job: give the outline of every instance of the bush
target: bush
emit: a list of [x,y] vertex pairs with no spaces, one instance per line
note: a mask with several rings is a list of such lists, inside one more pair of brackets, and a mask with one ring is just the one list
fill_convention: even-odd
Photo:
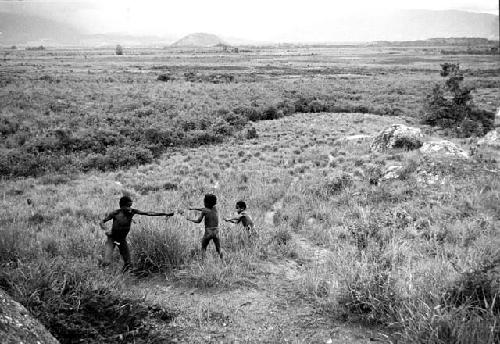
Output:
[[83,163],[84,170],[97,169],[104,171],[116,169],[122,167],[129,167],[153,162],[153,155],[150,150],[142,147],[120,147],[112,146],[107,149],[105,154],[90,154]]
[[118,44],[117,46],[116,44],[115,50],[115,54],[118,55],[123,55],[123,50],[122,46]]
[[55,259],[50,261],[34,263],[30,265],[24,265],[16,269],[5,272],[0,272],[0,283],[12,295],[14,299],[22,304],[62,343],[121,343],[125,342],[144,343],[162,342],[168,339],[154,330],[154,321],[157,319],[167,323],[173,319],[173,314],[155,306],[149,306],[138,300],[123,298],[112,293],[110,289],[116,290],[116,286],[111,282],[103,282],[105,278],[84,263]]
[[175,79],[175,77],[168,73],[162,73],[164,74],[160,74],[157,78],[158,81],[163,81],[165,82],[170,81],[174,81]]
[[20,149],[0,150],[0,176],[19,177],[40,176],[50,171],[66,171],[76,165],[77,163],[72,156],[53,153],[41,154],[27,152],[21,148]]
[[480,309],[490,312],[494,315],[500,316],[500,271],[497,271],[500,265],[500,261],[496,264],[492,263],[470,272],[463,274],[455,283],[446,294],[443,300],[445,306],[458,308],[464,306]]
[[167,228],[163,229],[147,228],[142,228],[133,233],[130,238],[130,244],[131,244],[135,260],[134,266],[138,271],[161,272],[166,272],[179,267],[185,263],[189,257],[188,255],[189,249],[186,241],[177,233],[171,229]]
[[458,64],[445,63],[441,65],[441,77],[449,77],[443,85],[436,85],[433,89],[431,94],[427,95],[424,104],[421,122],[433,126],[452,129],[459,137],[481,136],[485,134],[493,128],[494,122],[494,113],[476,108],[473,104],[471,92],[473,89],[462,85],[464,78],[462,73],[460,72]]

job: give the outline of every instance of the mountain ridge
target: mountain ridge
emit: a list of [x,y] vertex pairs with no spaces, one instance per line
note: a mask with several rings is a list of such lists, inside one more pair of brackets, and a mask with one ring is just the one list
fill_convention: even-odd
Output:
[[309,32],[302,30],[276,32],[272,37],[263,39],[243,38],[228,38],[224,35],[219,36],[209,33],[199,32],[180,37],[170,34],[160,35],[156,33],[148,35],[139,35],[116,33],[99,33],[89,34],[74,25],[38,16],[15,13],[0,12],[0,45],[71,45],[98,46],[119,44],[137,46],[193,46],[206,47],[220,44],[229,45],[247,45],[289,43],[302,43],[357,42],[390,41],[405,41],[422,40],[438,37],[475,37],[499,40],[499,15],[452,10],[442,11],[418,10],[406,10],[386,13],[381,16],[356,17],[355,21],[348,18],[315,23],[315,31]]
[[170,46],[174,47],[211,47],[219,45],[227,45],[227,43],[220,38],[214,34],[198,32],[199,33],[195,33],[189,34],[183,37],[175,42]]

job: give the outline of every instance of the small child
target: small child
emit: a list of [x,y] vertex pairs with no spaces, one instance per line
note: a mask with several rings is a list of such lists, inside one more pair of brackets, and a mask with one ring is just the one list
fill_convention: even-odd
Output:
[[[105,248],[104,258],[102,262],[103,267],[111,263],[112,254],[115,246],[118,246],[120,253],[124,262],[123,272],[131,268],[131,264],[130,251],[126,239],[131,227],[132,219],[134,215],[157,216],[173,216],[175,213],[165,213],[145,212],[131,208],[133,201],[129,196],[122,196],[119,201],[120,208],[108,214],[100,223],[100,227],[104,230],[107,237]],[[111,231],[106,230],[105,223],[110,220],[113,220]]]
[[204,219],[205,228],[205,232],[201,242],[202,246],[202,251],[204,255],[207,247],[211,240],[213,240],[216,250],[222,260],[223,256],[220,246],[220,241],[218,233],[219,220],[218,213],[216,207],[217,200],[215,195],[211,194],[206,194],[204,198],[204,208],[189,208],[189,210],[196,210],[202,212],[197,219],[186,219],[189,221],[196,223],[200,223]]
[[236,204],[236,210],[238,214],[238,216],[230,219],[228,218],[223,219],[227,222],[233,223],[237,224],[240,223],[242,224],[244,229],[248,231],[248,233],[251,237],[254,231],[254,224],[251,218],[246,211],[247,207],[245,202],[243,201],[238,201]]

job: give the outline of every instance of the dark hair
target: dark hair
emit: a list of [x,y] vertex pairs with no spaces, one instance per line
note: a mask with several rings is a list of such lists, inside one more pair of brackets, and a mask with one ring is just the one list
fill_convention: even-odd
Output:
[[204,203],[207,208],[212,208],[216,205],[217,201],[217,199],[215,195],[211,194],[206,194],[204,198]]
[[245,210],[247,206],[246,207],[246,203],[243,201],[238,201],[236,204],[237,207],[240,208],[244,209]]
[[120,198],[119,203],[120,207],[126,206],[127,205],[134,202],[132,200],[129,196],[124,196]]

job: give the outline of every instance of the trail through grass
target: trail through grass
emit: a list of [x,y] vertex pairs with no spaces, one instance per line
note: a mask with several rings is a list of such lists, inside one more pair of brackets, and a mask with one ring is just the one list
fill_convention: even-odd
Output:
[[[169,313],[168,321],[155,321],[154,328],[136,325],[144,330],[162,334],[178,342],[201,343],[233,342],[364,343],[373,340],[389,342],[392,334],[410,343],[424,338],[427,343],[454,340],[461,332],[477,336],[477,342],[493,343],[499,331],[494,322],[497,310],[474,299],[474,309],[467,303],[473,295],[474,281],[465,271],[475,271],[478,275],[497,254],[500,194],[496,152],[484,150],[470,161],[426,158],[417,152],[370,153],[368,137],[392,123],[413,123],[410,119],[362,114],[324,114],[298,114],[275,121],[264,121],[254,124],[260,137],[248,140],[236,137],[221,144],[171,150],[155,163],[121,171],[85,174],[72,177],[32,178],[8,181],[1,186],[0,212],[4,235],[0,236],[2,266],[8,274],[0,276],[1,286],[13,291],[30,306],[40,290],[52,289],[51,295],[64,295],[68,289],[66,280],[71,277],[76,290],[88,293],[101,290],[113,291],[122,300],[138,300],[154,307],[159,305]],[[118,272],[121,263],[116,255],[111,268],[103,271],[97,266],[104,238],[96,222],[116,206],[123,192],[131,195],[140,210],[172,211],[200,205],[206,192],[217,194],[220,217],[230,216],[237,200],[245,200],[259,233],[258,239],[248,240],[238,226],[221,225],[221,235],[225,261],[220,262],[210,244],[206,260],[202,261],[198,254],[203,227],[189,223],[179,214],[169,219],[136,217],[129,236],[134,262],[142,274],[122,277]],[[394,164],[404,165],[404,172],[400,178],[375,185],[371,181],[385,168]],[[58,274],[43,275],[42,262],[60,261]],[[417,179],[421,169],[439,177],[439,183],[428,184]],[[464,315],[476,320],[464,324],[459,321]],[[486,287],[490,270],[481,279]],[[455,140],[467,148],[469,141]],[[184,216],[194,217],[196,213],[186,212]],[[68,304],[79,299],[77,294]]]

